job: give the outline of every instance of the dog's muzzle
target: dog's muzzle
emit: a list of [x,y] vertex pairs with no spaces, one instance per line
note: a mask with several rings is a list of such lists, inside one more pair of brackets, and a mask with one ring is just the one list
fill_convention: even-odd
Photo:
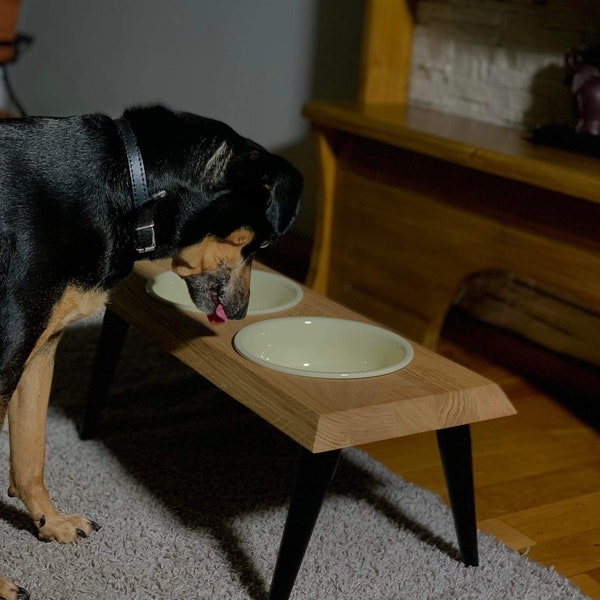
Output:
[[249,274],[242,273],[238,276],[226,268],[198,275],[184,277],[190,296],[196,307],[207,315],[210,322],[214,324],[224,323],[229,319],[243,319],[247,313],[249,298]]

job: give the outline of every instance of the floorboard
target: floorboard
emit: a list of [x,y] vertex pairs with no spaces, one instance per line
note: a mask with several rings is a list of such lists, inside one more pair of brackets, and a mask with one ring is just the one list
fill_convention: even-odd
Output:
[[[483,324],[453,308],[447,319],[438,351],[497,382],[519,410],[516,416],[472,425],[478,527],[544,565],[554,567],[594,600],[600,600],[600,486],[600,370],[548,351],[517,336]],[[369,453],[399,475],[439,494],[447,501],[445,484],[434,434],[428,433],[363,446]],[[302,282],[306,274],[310,243],[291,237],[260,260]]]
[[[461,314],[452,314],[447,324],[439,349],[441,353],[498,382],[511,399],[518,411],[516,416],[473,425],[473,452],[478,521],[479,528],[547,567],[552,566],[592,598],[600,600],[600,434],[598,430],[600,402],[600,374],[594,369],[554,355],[512,336],[471,321]],[[369,453],[396,473],[439,494],[447,501],[446,490],[434,434],[424,434],[363,446]]]

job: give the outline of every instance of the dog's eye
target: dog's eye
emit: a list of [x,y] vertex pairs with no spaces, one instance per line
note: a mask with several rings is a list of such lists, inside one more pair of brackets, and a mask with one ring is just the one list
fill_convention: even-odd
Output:
[[267,248],[270,244],[269,240],[264,242],[260,244],[260,249],[262,249]]

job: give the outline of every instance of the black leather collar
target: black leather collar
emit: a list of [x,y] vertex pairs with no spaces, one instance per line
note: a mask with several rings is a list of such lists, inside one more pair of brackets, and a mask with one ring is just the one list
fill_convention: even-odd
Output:
[[148,190],[144,164],[136,136],[130,123],[126,118],[121,118],[114,121],[124,145],[127,157],[134,206],[137,214],[134,238],[136,251],[141,255],[148,254],[156,249],[156,239],[154,226],[154,209],[157,202],[166,196],[166,191],[160,191],[151,197]]

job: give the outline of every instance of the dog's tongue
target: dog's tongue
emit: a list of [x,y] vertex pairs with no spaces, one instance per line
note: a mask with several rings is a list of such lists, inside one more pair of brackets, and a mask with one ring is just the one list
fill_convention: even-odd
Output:
[[214,313],[207,315],[208,319],[211,324],[221,324],[227,322],[227,317],[223,305],[219,303],[216,308]]

